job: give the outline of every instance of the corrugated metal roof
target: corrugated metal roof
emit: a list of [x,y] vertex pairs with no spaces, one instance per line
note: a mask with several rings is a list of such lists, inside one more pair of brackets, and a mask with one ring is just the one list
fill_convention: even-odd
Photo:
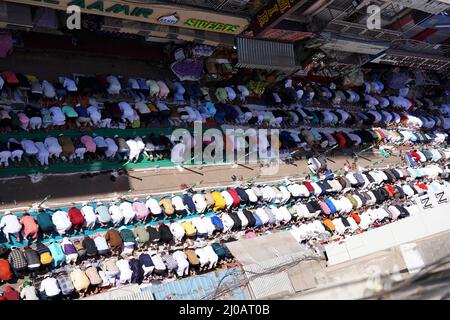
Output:
[[317,253],[300,245],[290,232],[278,232],[260,237],[249,239],[230,242],[226,244],[233,255],[243,266],[253,298],[258,299],[266,299],[283,297],[292,294],[296,291],[295,287],[299,288],[308,287],[314,287],[314,279],[307,279],[303,282],[299,283],[298,279],[291,279],[290,273],[302,266],[306,266],[311,269],[310,265],[307,261],[318,261],[322,258]]
[[148,290],[137,293],[134,293],[129,295],[117,297],[112,300],[155,300],[151,291]]
[[280,257],[244,266],[244,269],[249,280],[250,287],[255,299],[262,299],[275,298],[293,294],[295,291],[288,274],[287,270],[283,270],[282,268],[278,271],[279,267],[295,261],[300,257],[288,256]]
[[240,37],[236,37],[236,44],[238,55],[238,60],[237,67],[244,68],[264,69],[283,70],[291,70],[296,69],[294,45],[292,43],[278,42],[266,40],[253,39]]
[[[122,287],[116,288],[114,288],[108,291],[98,294],[90,296],[83,298],[83,300],[122,300],[124,296],[125,297],[136,295],[137,295],[141,292],[140,288],[138,284],[130,284]],[[127,299],[130,300],[132,299]]]
[[207,273],[202,275],[187,278],[175,281],[152,286],[141,290],[144,291],[152,291],[155,300],[208,300],[212,299],[223,300],[249,300],[251,297],[246,287],[246,277],[239,267],[230,269]]

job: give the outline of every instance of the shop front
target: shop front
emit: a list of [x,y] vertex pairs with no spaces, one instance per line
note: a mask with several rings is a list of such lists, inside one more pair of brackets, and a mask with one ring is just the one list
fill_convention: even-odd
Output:
[[[129,29],[130,33],[138,33],[144,29],[153,29],[152,36],[163,37],[173,34],[177,34],[181,40],[194,41],[198,39],[202,41],[206,40],[208,44],[220,44],[220,38],[223,37],[229,45],[229,38],[239,34],[244,31],[248,24],[247,19],[239,17],[191,7],[173,5],[157,4],[151,4],[136,2],[105,0],[6,0],[6,2],[42,7],[62,11],[66,11],[69,6],[78,6],[82,14],[98,15],[106,18],[104,19],[112,18],[117,19],[122,21],[123,29]],[[131,22],[141,23],[140,28],[125,26]]]
[[246,19],[199,9],[190,7],[176,6],[157,4],[148,4],[136,2],[105,0],[6,0],[8,1],[37,6],[41,6],[61,10],[65,10],[70,6],[74,5],[80,7],[81,12],[125,19],[165,25],[175,25],[180,27],[215,32],[219,32],[229,34],[239,34],[244,30],[248,23]]

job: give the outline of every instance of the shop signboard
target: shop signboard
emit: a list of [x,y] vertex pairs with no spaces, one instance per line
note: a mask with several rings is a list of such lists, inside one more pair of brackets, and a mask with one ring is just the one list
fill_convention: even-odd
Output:
[[175,25],[182,28],[197,29],[207,31],[224,33],[229,34],[240,34],[247,27],[248,23],[247,19],[200,9],[182,6],[159,4],[149,4],[136,1],[100,0],[5,0],[11,2],[46,7],[54,9],[66,11],[67,7],[74,5],[80,7],[82,13],[94,14],[150,23],[168,25]]
[[229,33],[237,33],[240,28],[240,26],[231,24],[214,21],[205,20],[201,19],[190,18],[185,21],[183,25],[192,28],[201,29],[207,31],[213,31]]
[[252,30],[255,36],[259,36],[264,30],[268,28],[286,14],[290,11],[294,9],[301,0],[272,0],[269,4],[260,9],[255,16],[255,17],[250,29]]

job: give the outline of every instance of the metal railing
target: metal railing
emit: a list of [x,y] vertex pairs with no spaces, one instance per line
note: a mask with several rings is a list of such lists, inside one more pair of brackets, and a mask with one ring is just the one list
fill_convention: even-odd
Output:
[[413,52],[425,54],[429,54],[449,58],[450,58],[450,45],[432,44],[427,42],[409,39],[396,39],[391,42],[391,49],[408,51]]
[[354,35],[358,35],[364,38],[369,38],[378,40],[383,41],[391,41],[397,38],[401,38],[402,33],[400,32],[387,29],[383,29],[369,30],[366,25],[355,23],[334,19],[328,25],[324,30],[340,33],[345,33]]

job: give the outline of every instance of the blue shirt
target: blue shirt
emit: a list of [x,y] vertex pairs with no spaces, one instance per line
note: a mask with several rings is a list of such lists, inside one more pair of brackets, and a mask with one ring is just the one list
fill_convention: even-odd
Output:
[[258,228],[262,226],[263,224],[261,220],[257,214],[253,213],[253,215],[256,221],[255,224],[255,228]]
[[137,80],[139,86],[141,90],[150,90],[149,86],[147,84],[145,79],[139,78]]
[[94,139],[95,143],[98,148],[107,147],[109,146],[106,143],[104,138],[100,136],[96,136],[98,137],[94,137]]
[[183,196],[183,202],[188,208],[191,213],[197,213],[195,204],[194,203],[191,196],[186,194],[186,195]]
[[216,113],[216,109],[213,103],[208,101],[208,102],[205,103],[205,107],[207,111],[210,116],[214,116]]
[[185,90],[182,84],[178,82],[174,82],[175,88],[176,86],[177,92],[178,94],[183,95],[185,92]]
[[223,224],[221,220],[218,216],[212,216],[211,219],[212,224],[217,228],[215,229],[219,229],[219,230],[224,228]]
[[79,116],[80,117],[81,117],[89,118],[89,115],[86,108],[79,106],[78,106],[74,108],[76,109],[75,110]]
[[149,254],[145,253],[144,253],[139,256],[139,260],[143,266],[148,267],[154,266],[153,262]]
[[334,176],[333,172],[331,171],[333,170],[327,169],[325,172],[327,180],[333,180]]
[[331,215],[332,213],[333,215],[336,211],[336,208],[332,202],[328,197],[324,202],[325,202],[325,204],[329,207]]

